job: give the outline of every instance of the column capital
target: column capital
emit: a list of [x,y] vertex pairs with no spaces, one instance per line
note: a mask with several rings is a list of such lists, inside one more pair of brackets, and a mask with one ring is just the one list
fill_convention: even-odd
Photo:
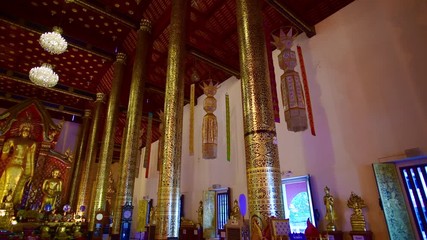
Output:
[[84,112],[83,118],[87,118],[91,117],[91,110],[89,109],[85,109]]
[[146,31],[150,33],[151,33],[152,28],[152,24],[150,20],[146,19],[141,19],[140,24],[140,30]]
[[104,93],[97,93],[96,96],[96,101],[99,102],[99,101],[102,102],[104,101],[105,95]]
[[126,54],[124,53],[119,52],[118,54],[117,52],[116,61],[117,62],[119,62],[124,63],[126,59]]

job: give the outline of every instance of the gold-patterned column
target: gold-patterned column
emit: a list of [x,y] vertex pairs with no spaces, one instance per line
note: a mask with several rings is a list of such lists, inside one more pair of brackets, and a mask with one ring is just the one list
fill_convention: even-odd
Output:
[[185,19],[190,0],[174,0],[172,4],[168,61],[166,87],[164,114],[164,134],[163,161],[158,189],[158,200],[156,216],[156,228],[155,239],[167,239],[168,237],[177,238],[179,231],[179,208],[180,186],[181,161],[182,143],[182,127],[184,94],[184,67],[185,45]]
[[123,144],[120,162],[119,185],[113,211],[113,221],[112,234],[119,234],[120,232],[122,206],[128,203],[132,204],[135,176],[136,163],[138,151],[138,147],[141,128],[141,124],[143,105],[143,96],[146,78],[147,78],[147,58],[150,46],[151,23],[149,20],[143,19],[140,24],[140,28],[137,32],[137,41],[135,58],[133,68],[130,91],[125,131],[124,135],[125,137]]
[[89,202],[91,195],[91,190],[89,182],[90,176],[92,174],[94,174],[94,170],[90,168],[95,161],[97,153],[98,147],[98,137],[100,129],[100,124],[102,108],[104,103],[104,99],[105,95],[102,93],[97,93],[96,97],[94,113],[92,124],[89,135],[85,157],[83,164],[83,168],[82,172],[79,186],[77,202],[76,206],[76,210],[79,210],[81,206],[85,207],[86,215],[87,217],[87,211],[89,211]]
[[82,119],[82,124],[78,140],[78,144],[75,155],[75,159],[74,163],[72,176],[71,181],[70,193],[68,202],[74,211],[77,210],[77,193],[81,178],[80,177],[82,173],[82,163],[84,160],[88,143],[89,127],[91,115],[90,109],[86,109],[84,112],[84,115]]
[[282,196],[281,183],[280,165],[278,153],[278,148],[275,142],[276,133],[272,100],[270,88],[265,38],[264,39],[263,22],[260,1],[256,0],[236,0],[236,7],[240,54],[241,83],[243,103],[244,129],[246,164],[248,193],[249,213],[251,224],[258,223],[260,228],[265,228],[267,218],[273,216],[280,218],[284,218],[284,212]]
[[93,207],[89,219],[89,226],[88,231],[93,232],[95,219],[95,212],[99,210],[105,211],[108,183],[109,172],[113,154],[114,146],[115,127],[116,125],[118,115],[121,86],[123,85],[121,82],[123,77],[126,54],[122,53],[118,53],[114,65],[114,76],[112,82],[112,87],[109,98],[105,122],[105,127],[100,151],[99,164],[96,182],[96,189],[93,203]]

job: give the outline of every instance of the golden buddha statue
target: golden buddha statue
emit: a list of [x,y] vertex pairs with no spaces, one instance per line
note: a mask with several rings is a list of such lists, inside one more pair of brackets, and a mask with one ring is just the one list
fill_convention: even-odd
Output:
[[231,214],[230,218],[232,219],[239,220],[241,215],[239,205],[237,199],[235,199],[233,203],[232,210],[231,209]]
[[199,203],[199,207],[197,211],[198,215],[198,222],[202,227],[203,223],[203,201],[200,201]]
[[50,228],[48,224],[47,223],[43,225],[40,228],[41,236],[40,234],[41,239],[51,239],[50,230]]
[[365,220],[362,210],[362,208],[366,207],[366,204],[365,204],[363,199],[354,193],[352,192],[347,204],[348,207],[353,209],[354,211],[350,218],[351,225],[352,227],[352,231],[366,231],[366,227]]
[[5,169],[0,178],[0,199],[4,199],[11,191],[12,201],[15,206],[21,203],[23,193],[25,186],[30,184],[34,175],[35,154],[37,149],[37,144],[34,140],[30,139],[32,129],[32,125],[29,123],[22,123],[19,127],[20,136],[9,138],[3,145],[1,157],[1,161],[8,161]]
[[156,207],[152,206],[149,214],[149,225],[156,225]]
[[72,237],[70,236],[69,236],[67,232],[67,228],[64,224],[60,224],[57,228],[55,236],[54,240],[55,239],[64,240],[69,239]]
[[334,208],[334,197],[330,194],[330,190],[327,186],[324,188],[325,194],[324,198],[324,202],[326,209],[325,220],[327,225],[326,226],[326,230],[329,231],[335,231],[336,229],[335,223],[336,217],[335,211]]
[[43,208],[48,204],[52,205],[51,206],[51,210],[55,210],[57,198],[61,195],[62,187],[62,182],[60,178],[59,179],[60,173],[59,169],[55,169],[53,170],[52,171],[52,177],[44,180],[42,188],[43,196],[41,207],[41,209],[45,209]]

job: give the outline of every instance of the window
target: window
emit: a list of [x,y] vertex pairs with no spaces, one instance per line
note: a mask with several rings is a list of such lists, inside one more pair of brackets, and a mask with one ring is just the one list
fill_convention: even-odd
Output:
[[417,228],[418,234],[423,237],[421,239],[427,240],[427,210],[425,205],[427,204],[427,188],[426,184],[427,180],[427,163],[411,166],[400,167],[400,173],[403,180],[407,196]]
[[230,189],[228,188],[225,188],[221,189],[215,189],[216,193],[217,216],[217,230],[225,230],[225,225],[227,222],[229,218],[230,212]]

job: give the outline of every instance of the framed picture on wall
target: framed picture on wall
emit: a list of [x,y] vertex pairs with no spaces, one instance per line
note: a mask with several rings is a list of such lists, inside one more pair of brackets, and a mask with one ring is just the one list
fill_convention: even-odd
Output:
[[285,210],[285,218],[289,219],[290,228],[292,233],[304,233],[307,226],[307,218],[316,226],[314,215],[313,205],[312,198],[310,182],[310,175],[306,175],[302,176],[294,177],[282,179],[282,188]]

